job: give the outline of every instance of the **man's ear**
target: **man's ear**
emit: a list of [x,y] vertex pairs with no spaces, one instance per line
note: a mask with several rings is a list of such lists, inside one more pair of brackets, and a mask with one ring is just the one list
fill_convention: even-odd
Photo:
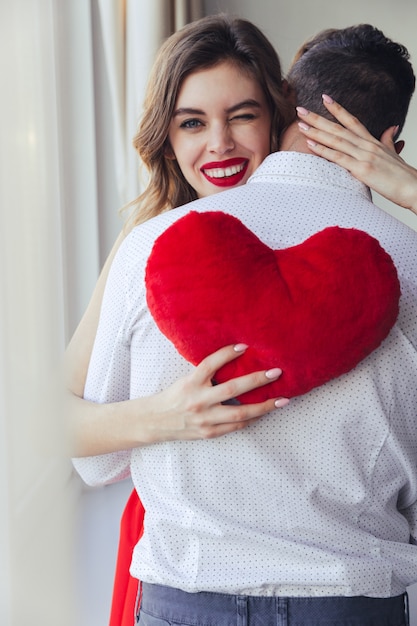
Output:
[[294,107],[297,105],[296,98],[296,94],[295,90],[285,78],[282,82],[282,85],[283,93],[285,97]]
[[398,132],[399,126],[394,126],[386,129],[382,134],[380,140],[382,144],[391,150],[397,152],[395,153],[399,155],[403,149],[405,144],[404,140],[400,140],[394,143],[394,139]]
[[397,154],[398,155],[401,153],[405,145],[405,141],[401,140],[394,144],[394,147]]

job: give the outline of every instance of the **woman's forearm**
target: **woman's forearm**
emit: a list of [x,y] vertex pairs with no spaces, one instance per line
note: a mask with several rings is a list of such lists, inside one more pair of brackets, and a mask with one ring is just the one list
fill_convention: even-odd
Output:
[[146,416],[151,414],[151,409],[147,398],[122,402],[101,404],[87,401],[68,391],[67,398],[67,408],[68,422],[70,426],[71,456],[78,457],[93,456],[126,450],[145,444],[145,441],[141,441],[141,430],[145,434],[146,422]]
[[121,451],[165,441],[210,439],[243,429],[274,409],[284,407],[289,401],[282,398],[274,398],[258,403],[242,405],[223,404],[228,400],[278,379],[282,372],[279,368],[247,374],[215,386],[211,382],[215,372],[228,362],[243,354],[247,346],[240,344],[220,349],[202,361],[190,374],[179,379],[165,390],[154,395],[115,403],[100,404],[87,401],[69,392],[67,404],[71,429],[72,457],[92,456]]

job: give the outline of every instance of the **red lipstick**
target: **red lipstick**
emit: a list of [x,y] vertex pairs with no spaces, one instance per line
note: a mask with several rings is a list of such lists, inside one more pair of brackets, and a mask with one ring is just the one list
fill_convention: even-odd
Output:
[[209,162],[204,164],[200,169],[202,173],[209,182],[219,187],[227,187],[236,185],[242,181],[246,173],[249,162],[246,158],[236,157],[223,161]]

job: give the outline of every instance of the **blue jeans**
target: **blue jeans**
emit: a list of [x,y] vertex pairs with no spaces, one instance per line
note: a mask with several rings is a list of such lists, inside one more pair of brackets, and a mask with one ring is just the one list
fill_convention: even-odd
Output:
[[329,597],[299,598],[238,596],[214,593],[189,593],[173,588],[143,583],[141,605],[137,621],[138,626],[407,626],[408,622],[407,595],[391,598],[343,597]]

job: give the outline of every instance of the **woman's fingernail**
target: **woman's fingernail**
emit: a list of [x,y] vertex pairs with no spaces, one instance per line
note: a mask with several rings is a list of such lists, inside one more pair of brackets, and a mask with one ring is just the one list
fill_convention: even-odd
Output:
[[282,370],[279,368],[273,368],[265,372],[265,376],[269,379],[273,379],[277,378],[282,374]]
[[296,109],[299,115],[304,116],[308,115],[310,111],[305,108],[300,106],[297,106]]
[[323,94],[322,97],[323,101],[329,104],[333,104],[334,102],[334,101],[331,97],[326,94]]
[[233,346],[234,351],[237,352],[244,352],[248,347],[248,345],[243,343],[238,343]]
[[315,148],[317,145],[317,143],[309,139],[307,139],[306,142],[310,147]]
[[279,398],[281,399],[277,399],[274,404],[276,408],[281,408],[289,404],[290,400],[287,398]]
[[307,131],[311,128],[308,125],[302,122],[298,122],[298,124],[299,128],[305,131]]

